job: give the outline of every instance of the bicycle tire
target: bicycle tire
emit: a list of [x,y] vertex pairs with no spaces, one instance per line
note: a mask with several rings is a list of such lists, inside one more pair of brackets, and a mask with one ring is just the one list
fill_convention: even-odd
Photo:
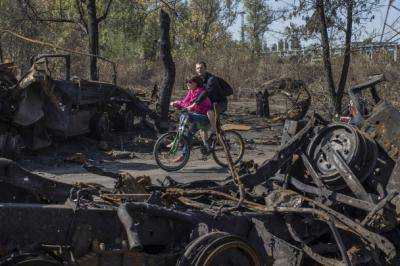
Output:
[[[244,141],[242,137],[237,131],[231,130],[228,130],[224,131],[224,134],[227,135],[231,134],[235,136],[239,142],[238,142],[240,146],[240,151],[238,155],[236,158],[232,158],[234,165],[238,164],[242,159],[244,155],[245,147]],[[222,167],[226,168],[227,166],[228,168],[228,163],[224,163],[218,156],[216,152],[216,149],[214,149],[212,153],[213,158],[216,163]],[[220,140],[216,140],[217,142]]]
[[190,156],[190,148],[189,143],[186,137],[182,137],[180,141],[183,141],[183,145],[187,145],[188,146],[187,151],[184,155],[183,161],[179,164],[176,166],[169,166],[163,163],[160,159],[160,149],[161,149],[165,139],[169,138],[170,137],[174,138],[177,133],[178,132],[167,132],[169,133],[165,133],[158,138],[154,146],[153,153],[154,158],[158,166],[162,169],[168,172],[172,172],[177,171],[181,169],[186,165],[189,160]]

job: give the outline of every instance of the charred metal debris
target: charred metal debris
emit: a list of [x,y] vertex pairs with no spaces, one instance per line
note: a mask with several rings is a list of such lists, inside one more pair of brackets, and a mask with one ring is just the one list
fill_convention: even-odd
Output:
[[[86,165],[86,170],[117,179],[115,189],[107,189],[95,184],[83,184],[67,185],[30,173],[8,159],[0,160],[0,203],[0,265],[27,265],[34,262],[50,265],[265,265],[398,265],[400,245],[399,222],[400,208],[399,193],[400,179],[398,158],[400,113],[388,102],[377,98],[375,105],[357,127],[349,124],[329,123],[316,114],[311,113],[304,121],[292,122],[292,132],[273,157],[259,166],[242,164],[238,169],[231,169],[234,178],[223,181],[202,180],[189,183],[180,183],[169,177],[153,185],[149,178],[106,172],[94,166]],[[377,96],[375,87],[384,77],[377,77],[351,90],[352,99],[358,99],[368,88]]]
[[[145,118],[157,119],[157,114],[149,108],[147,104],[141,100],[131,91],[123,89],[116,85],[116,65],[109,61],[113,70],[111,83],[85,80],[71,75],[71,60],[69,54],[42,54],[31,59],[31,69],[18,80],[15,74],[16,66],[11,63],[0,64],[0,155],[10,158],[14,157],[24,148],[34,150],[49,146],[56,140],[61,140],[71,137],[90,133],[96,139],[107,139],[112,129],[123,130],[132,130],[138,123],[148,125]],[[56,79],[53,75],[50,65],[55,60],[62,62],[63,78]]]

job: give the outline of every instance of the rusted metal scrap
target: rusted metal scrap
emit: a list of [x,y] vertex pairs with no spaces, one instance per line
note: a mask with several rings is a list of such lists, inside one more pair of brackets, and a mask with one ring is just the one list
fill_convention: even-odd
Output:
[[[57,253],[60,262],[73,264],[71,253],[80,265],[94,265],[84,262],[95,254],[104,259],[120,254],[120,261],[114,261],[107,265],[126,265],[127,258],[130,254],[138,265],[313,265],[397,265],[400,257],[399,218],[400,200],[398,186],[400,182],[398,156],[392,152],[399,138],[395,134],[389,138],[375,126],[373,130],[367,130],[368,126],[357,127],[346,124],[329,124],[316,114],[310,114],[305,125],[297,124],[292,137],[285,142],[271,159],[238,178],[235,174],[238,169],[231,169],[235,180],[219,181],[203,180],[182,184],[169,177],[158,185],[152,184],[147,177],[137,177],[104,171],[97,167],[85,166],[90,171],[118,180],[115,190],[105,191],[95,186],[74,186],[68,197],[69,205],[0,204],[0,220],[6,227],[0,227],[0,250],[7,255],[0,258],[0,265],[5,265],[6,260],[23,259],[22,252],[47,256],[51,250],[43,251],[45,246],[69,247]],[[397,122],[380,118],[379,126],[388,128]],[[392,119],[398,117],[397,110],[389,107]],[[38,216],[36,225],[31,225],[29,218]],[[381,139],[391,142],[386,145]],[[11,253],[17,248],[20,253]],[[27,238],[26,232],[32,232]]]
[[[308,90],[306,84],[302,80],[298,80],[290,78],[279,78],[277,79],[273,79],[266,82],[261,85],[263,92],[260,91],[258,95],[257,94],[257,99],[262,98],[262,105],[266,105],[269,106],[269,101],[273,101],[277,95],[283,96],[285,103],[286,107],[284,111],[277,112],[283,114],[284,117],[291,120],[299,120],[304,118],[311,104],[311,95]],[[269,107],[267,107],[268,111],[268,117],[269,115]],[[284,103],[280,103],[281,106]],[[258,107],[261,104],[257,104]],[[260,112],[264,113],[265,111]]]
[[4,158],[0,158],[0,202],[30,203],[63,203],[68,199],[69,193],[73,186],[60,182],[39,176],[28,171],[20,167],[13,161]]

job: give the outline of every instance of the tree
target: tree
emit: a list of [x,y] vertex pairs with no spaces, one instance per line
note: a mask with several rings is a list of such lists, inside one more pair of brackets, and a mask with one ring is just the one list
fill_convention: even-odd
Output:
[[[96,0],[76,0],[76,6],[80,15],[80,20],[84,25],[87,31],[89,39],[89,51],[92,56],[90,58],[90,80],[99,80],[98,70],[97,65],[97,58],[100,54],[99,49],[99,24],[106,19],[109,12],[112,0],[105,0],[104,9],[103,13],[99,17],[97,14],[97,7]],[[86,1],[86,12],[84,5]]]
[[[99,3],[95,0],[74,0],[76,11],[78,15],[78,19],[74,16],[64,16],[63,9],[61,8],[62,0],[50,4],[44,1],[36,0],[18,0],[21,9],[28,19],[34,22],[44,23],[48,24],[52,23],[65,24],[76,24],[88,35],[89,43],[89,53],[94,56],[90,56],[90,80],[98,80],[97,56],[100,56],[99,45],[99,24],[106,19],[109,13],[113,0],[103,0]],[[99,11],[96,9],[104,9],[100,16],[97,15]],[[70,1],[63,1],[68,5]],[[58,3],[60,7],[58,10]]]
[[289,26],[285,28],[285,32],[284,33],[287,37],[290,43],[291,50],[300,50],[301,48],[301,29],[294,24],[292,23],[291,22]]
[[[334,113],[340,114],[343,96],[345,90],[351,58],[351,40],[362,32],[365,32],[365,21],[370,21],[374,19],[374,11],[379,9],[381,0],[300,0],[294,2],[292,6],[288,5],[281,10],[285,18],[300,18],[306,23],[303,25],[292,25],[287,33],[294,33],[298,36],[307,40],[317,40],[321,44],[327,90],[330,96]],[[341,70],[337,84],[335,83],[331,57],[331,48],[333,46],[343,51]]]
[[336,88],[333,76],[331,59],[330,52],[330,43],[328,35],[327,27],[327,21],[325,13],[325,5],[324,0],[316,0],[316,11],[318,15],[319,19],[319,28],[321,36],[321,43],[322,47],[324,64],[325,76],[327,84],[333,103],[334,109],[336,114],[341,114],[342,110],[342,100],[345,88],[349,67],[350,63],[351,51],[351,43],[353,20],[353,0],[346,0],[345,2],[347,10],[347,23],[345,35],[345,48],[343,56],[343,61],[339,84]]
[[214,49],[218,49],[222,39],[225,40],[228,28],[234,21],[237,15],[237,8],[240,1],[238,0],[192,0],[190,1],[183,1],[177,6],[181,15],[179,19],[175,20],[174,31],[174,36],[176,47],[182,51],[185,55],[194,56],[203,56],[208,51]]
[[175,79],[175,64],[172,57],[171,53],[170,30],[171,19],[167,12],[160,8],[160,17],[161,39],[160,55],[163,62],[164,68],[164,76],[162,85],[160,91],[160,100],[159,104],[160,112],[160,117],[161,121],[168,122],[169,120],[169,106],[171,98],[172,90],[174,85]]
[[262,44],[264,33],[267,31],[268,27],[272,20],[272,13],[270,9],[267,4],[267,0],[244,0],[243,3],[246,14],[245,30],[247,34],[250,44],[253,53],[259,54],[262,50]]

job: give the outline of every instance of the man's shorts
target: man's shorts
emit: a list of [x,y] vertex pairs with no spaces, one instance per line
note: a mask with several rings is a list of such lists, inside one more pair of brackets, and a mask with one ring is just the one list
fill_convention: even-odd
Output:
[[212,104],[217,104],[217,107],[220,114],[225,113],[227,111],[228,107],[228,101],[226,100],[227,101],[215,102]]

